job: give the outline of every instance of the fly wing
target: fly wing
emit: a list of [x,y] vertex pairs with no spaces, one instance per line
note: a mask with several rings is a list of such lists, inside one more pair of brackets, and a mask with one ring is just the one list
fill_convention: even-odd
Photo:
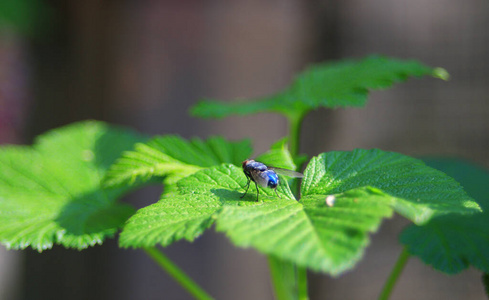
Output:
[[268,178],[266,174],[265,173],[255,169],[254,169],[250,171],[251,179],[260,186],[263,187],[267,187],[268,183]]
[[286,169],[275,167],[270,167],[269,165],[268,169],[275,171],[277,174],[292,177],[299,178],[303,178],[304,176],[303,174],[298,172]]

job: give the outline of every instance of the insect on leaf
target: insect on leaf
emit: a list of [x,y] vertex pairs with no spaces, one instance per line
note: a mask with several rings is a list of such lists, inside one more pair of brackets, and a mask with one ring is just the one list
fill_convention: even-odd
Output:
[[[426,223],[434,216],[452,213],[471,213],[479,211],[478,205],[468,197],[454,180],[442,173],[426,166],[421,161],[398,154],[376,150],[357,150],[350,152],[328,152],[313,158],[305,169],[300,201],[295,200],[286,181],[277,187],[280,198],[276,197],[271,189],[260,189],[260,201],[256,202],[253,194],[240,198],[246,185],[246,178],[241,168],[231,165],[222,165],[199,171],[177,182],[177,193],[162,196],[159,202],[140,210],[129,219],[121,234],[120,244],[125,247],[140,247],[161,244],[166,246],[179,239],[194,240],[215,222],[217,230],[225,233],[236,246],[252,247],[263,253],[315,270],[337,275],[353,267],[360,258],[369,241],[368,234],[377,230],[383,218],[390,217],[395,211],[418,223]],[[333,193],[337,199],[333,207],[329,207],[324,200]]]

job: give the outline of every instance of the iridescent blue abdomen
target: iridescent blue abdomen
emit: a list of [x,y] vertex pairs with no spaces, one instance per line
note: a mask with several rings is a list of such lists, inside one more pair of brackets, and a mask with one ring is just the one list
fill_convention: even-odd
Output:
[[276,188],[279,182],[279,180],[278,176],[275,172],[271,170],[268,170],[263,173],[266,173],[268,180],[267,186],[270,188]]

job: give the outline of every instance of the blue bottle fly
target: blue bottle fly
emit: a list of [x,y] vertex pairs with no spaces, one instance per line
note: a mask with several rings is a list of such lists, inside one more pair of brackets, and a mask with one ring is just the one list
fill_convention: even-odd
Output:
[[254,181],[257,191],[257,202],[259,197],[259,191],[258,186],[271,188],[275,190],[277,196],[280,198],[278,194],[276,189],[279,183],[279,178],[277,174],[293,177],[302,178],[304,174],[290,170],[268,166],[262,163],[258,162],[254,160],[250,159],[243,161],[242,165],[244,174],[246,175],[248,181],[245,193],[240,197],[243,198],[247,194],[251,181]]

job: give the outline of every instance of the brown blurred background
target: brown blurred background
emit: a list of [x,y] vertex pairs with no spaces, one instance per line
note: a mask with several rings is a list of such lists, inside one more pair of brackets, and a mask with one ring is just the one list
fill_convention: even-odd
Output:
[[[361,57],[374,53],[404,58],[415,58],[429,65],[445,67],[453,78],[448,82],[428,78],[410,81],[391,90],[373,93],[365,109],[318,110],[306,117],[303,129],[302,151],[314,155],[324,151],[374,147],[416,156],[436,154],[464,157],[488,167],[489,125],[489,2],[485,0],[341,1],[251,1],[137,1],[91,0],[79,1],[1,0],[0,9],[0,143],[30,143],[35,136],[49,129],[83,119],[97,119],[133,127],[146,134],[178,133],[184,137],[218,135],[236,139],[252,137],[257,154],[265,151],[272,142],[286,135],[286,121],[279,116],[266,114],[213,121],[196,119],[188,116],[188,108],[202,97],[229,99],[267,95],[285,87],[296,72],[315,62],[351,57]],[[103,245],[80,252],[56,248],[40,254],[33,251],[10,251],[0,248],[0,299],[190,299],[189,295],[155,265],[141,250],[120,250],[113,239]],[[253,250],[236,249],[223,235],[210,231],[193,243],[179,242],[163,250],[180,266],[217,299],[273,299],[266,258]],[[310,273],[310,299],[376,299],[401,249],[396,237],[407,222],[399,217],[385,221],[379,233],[375,234],[363,260],[355,269],[338,278]],[[391,299],[484,299],[479,271],[471,269],[456,276],[446,276],[411,258]],[[161,190],[153,187],[137,192],[127,199],[139,208],[157,201]]]

